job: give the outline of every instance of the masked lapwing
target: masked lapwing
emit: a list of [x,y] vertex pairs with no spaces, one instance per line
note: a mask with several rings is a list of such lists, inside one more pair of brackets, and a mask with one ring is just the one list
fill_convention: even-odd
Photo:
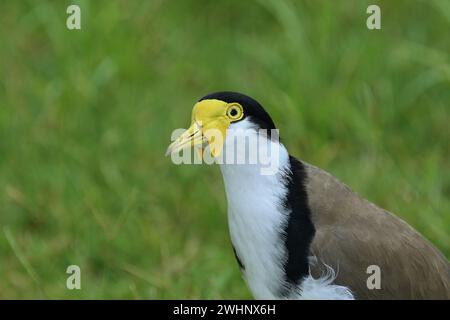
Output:
[[243,276],[251,292],[256,299],[450,299],[450,266],[448,260],[426,239],[403,220],[362,198],[348,187],[330,174],[290,155],[278,138],[278,133],[270,116],[257,101],[245,95],[233,92],[219,92],[205,96],[196,103],[192,112],[192,125],[169,146],[167,153],[180,156],[180,151],[186,152],[192,148],[200,148],[199,157],[218,160],[223,177],[228,205],[228,223],[232,246]]

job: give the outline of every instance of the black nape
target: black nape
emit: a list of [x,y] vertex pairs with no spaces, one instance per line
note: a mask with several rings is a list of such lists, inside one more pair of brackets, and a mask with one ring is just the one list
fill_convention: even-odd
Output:
[[235,102],[240,104],[244,110],[244,115],[243,119],[247,118],[246,117],[254,123],[258,125],[261,129],[265,129],[269,130],[269,136],[271,129],[276,129],[275,125],[273,121],[269,115],[264,109],[257,101],[250,97],[246,95],[240,93],[228,91],[222,91],[209,94],[205,96],[198,101],[209,99],[215,99],[223,101],[227,103],[231,103]]

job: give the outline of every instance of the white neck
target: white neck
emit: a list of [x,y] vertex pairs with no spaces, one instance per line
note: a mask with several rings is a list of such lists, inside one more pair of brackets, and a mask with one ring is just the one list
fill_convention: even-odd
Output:
[[[287,260],[284,230],[291,211],[283,206],[288,191],[283,175],[291,171],[288,151],[281,143],[259,136],[255,129],[254,135],[250,135],[250,144],[252,139],[266,139],[267,144],[277,143],[278,151],[274,174],[261,174],[262,164],[220,164],[224,182],[228,205],[228,221],[231,240],[237,255],[244,267],[242,271],[245,279],[255,299],[278,299],[285,285],[285,275],[284,266]],[[303,282],[305,288],[295,288],[289,298],[298,298],[336,299],[351,298],[351,294],[343,287],[332,285],[333,278],[321,279],[314,279],[309,276]],[[244,119],[237,127],[247,129],[253,125]],[[230,140],[227,135],[225,145],[236,142]],[[258,150],[258,152],[265,152],[268,150]]]
[[[228,205],[228,218],[231,240],[238,256],[244,266],[245,270],[242,271],[249,287],[256,299],[274,299],[280,290],[280,285],[284,276],[283,265],[286,258],[282,236],[280,232],[287,220],[288,214],[281,206],[280,201],[285,198],[287,190],[281,178],[283,169],[288,168],[289,156],[285,147],[279,143],[279,157],[273,174],[263,175],[261,172],[262,164],[224,164],[220,165],[224,181]],[[268,144],[277,143],[265,138],[259,137],[261,139],[266,139]],[[252,138],[257,138],[258,134],[255,130],[254,137],[250,136],[250,144]],[[240,127],[248,128],[248,124],[244,123]],[[225,144],[234,142],[227,138]]]

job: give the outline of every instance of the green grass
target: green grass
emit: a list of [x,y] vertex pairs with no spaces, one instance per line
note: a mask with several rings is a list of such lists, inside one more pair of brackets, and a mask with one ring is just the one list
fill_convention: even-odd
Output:
[[[450,43],[447,32],[450,26],[450,3],[444,0],[426,1],[376,1],[382,7],[382,31],[369,31],[366,27],[366,7],[375,1],[163,1],[76,1],[82,8],[82,31],[69,31],[65,27],[67,1],[1,1],[0,10],[0,298],[251,298],[235,262],[228,236],[224,190],[217,166],[176,166],[163,156],[173,129],[188,126],[192,104],[204,94],[221,89],[245,92],[260,101],[273,117],[292,155],[326,169],[370,200],[404,218],[450,257]],[[73,263],[82,269],[82,290],[67,291],[65,269]]]

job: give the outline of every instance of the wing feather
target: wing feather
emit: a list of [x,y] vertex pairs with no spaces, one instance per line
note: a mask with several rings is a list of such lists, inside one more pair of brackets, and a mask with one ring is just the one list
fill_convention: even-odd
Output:
[[[320,276],[324,269],[324,264],[331,266],[337,273],[336,284],[347,286],[351,289],[357,299],[450,299],[450,266],[448,260],[426,239],[401,219],[363,199],[334,177],[322,170],[306,163],[302,162],[307,173],[306,189],[316,233],[310,248],[311,252],[319,261],[311,269],[313,276]],[[367,272],[367,268],[372,265],[379,266],[381,273],[381,289],[368,289],[367,281],[371,274]]]

